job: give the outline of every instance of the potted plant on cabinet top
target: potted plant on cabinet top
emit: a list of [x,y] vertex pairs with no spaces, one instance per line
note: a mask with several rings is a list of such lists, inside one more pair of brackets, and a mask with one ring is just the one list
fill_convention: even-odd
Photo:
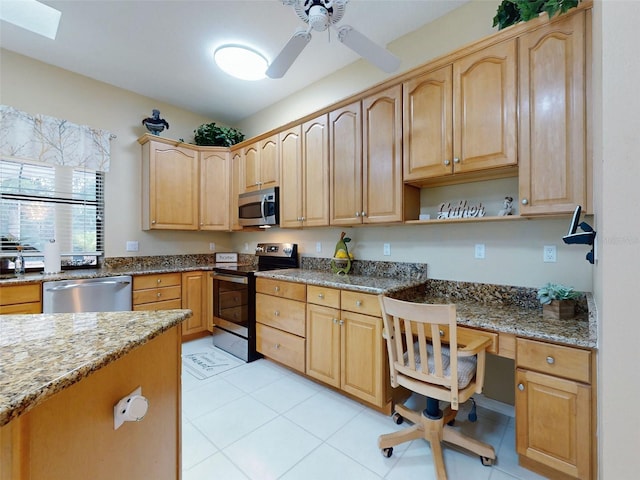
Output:
[[543,318],[561,319],[572,318],[575,314],[575,300],[582,294],[570,287],[559,284],[548,283],[538,290],[537,297],[543,307]]
[[194,138],[196,145],[203,146],[216,146],[229,147],[244,140],[244,135],[237,129],[229,127],[221,127],[212,122],[213,123],[203,124],[194,131]]
[[498,7],[497,13],[493,19],[493,27],[498,26],[499,30],[523,21],[525,22],[537,17],[545,11],[550,19],[557,13],[563,14],[570,9],[576,7],[581,0],[503,0]]

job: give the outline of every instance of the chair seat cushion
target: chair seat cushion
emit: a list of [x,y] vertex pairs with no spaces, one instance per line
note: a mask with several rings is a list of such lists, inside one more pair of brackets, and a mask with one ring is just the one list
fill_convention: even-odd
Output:
[[[458,388],[461,389],[467,387],[474,377],[476,372],[476,365],[477,361],[476,356],[471,356],[467,357],[458,357]],[[449,377],[451,373],[450,370],[450,352],[448,347],[443,346],[442,351],[443,373],[445,377]],[[432,344],[428,344],[427,347],[429,374],[435,374],[435,367]],[[414,345],[416,368],[417,371],[421,371],[421,358],[419,352],[418,341]],[[404,353],[404,359],[405,365],[408,365],[408,354]]]

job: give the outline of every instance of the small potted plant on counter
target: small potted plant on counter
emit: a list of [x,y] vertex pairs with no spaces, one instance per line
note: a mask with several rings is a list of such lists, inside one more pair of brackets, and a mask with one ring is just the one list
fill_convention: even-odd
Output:
[[575,314],[575,300],[582,294],[570,287],[559,284],[548,283],[538,290],[537,297],[543,307],[543,318],[562,319],[572,318]]

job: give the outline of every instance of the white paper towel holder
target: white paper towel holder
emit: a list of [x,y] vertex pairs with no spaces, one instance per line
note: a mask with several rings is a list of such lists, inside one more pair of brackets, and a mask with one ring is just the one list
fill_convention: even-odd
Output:
[[61,271],[61,263],[59,247],[56,243],[55,239],[51,238],[48,242],[45,243],[44,252],[44,273],[47,274],[57,273]]

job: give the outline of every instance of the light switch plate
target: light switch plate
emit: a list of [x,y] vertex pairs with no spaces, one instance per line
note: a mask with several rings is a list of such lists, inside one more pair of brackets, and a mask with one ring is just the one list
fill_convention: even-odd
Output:
[[384,245],[383,243],[383,255],[386,256],[390,256],[391,254],[390,245],[389,243],[385,243]]
[[316,242],[316,253],[321,253],[322,249],[322,245],[321,242]]
[[478,259],[484,259],[485,257],[485,245],[483,244],[476,244],[475,247],[475,258]]
[[131,252],[137,252],[139,249],[139,245],[138,241],[126,241],[126,251]]

